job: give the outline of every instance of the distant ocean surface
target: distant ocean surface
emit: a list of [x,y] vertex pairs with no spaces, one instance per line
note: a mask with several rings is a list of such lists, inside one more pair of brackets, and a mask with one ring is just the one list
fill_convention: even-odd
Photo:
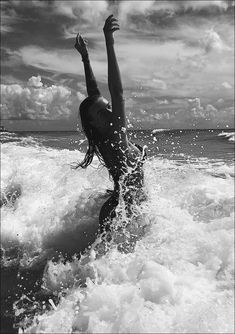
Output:
[[[187,161],[191,159],[201,158],[216,159],[228,162],[234,160],[234,150],[235,134],[234,130],[172,130],[159,129],[153,130],[130,131],[129,134],[130,139],[142,145],[148,145],[148,156],[164,157],[175,160],[179,159]],[[84,152],[86,149],[86,141],[83,133],[79,132],[58,132],[52,131],[54,132],[19,132],[17,133],[1,132],[0,139],[2,143],[15,142],[21,143],[21,145],[36,144],[57,149],[80,150]]]
[[97,225],[100,208],[107,198],[106,189],[112,189],[112,183],[105,168],[101,167],[97,159],[86,169],[73,170],[70,165],[83,159],[87,144],[81,132],[1,132],[1,248],[2,292],[1,313],[3,332],[14,326],[14,332],[39,333],[234,333],[234,301],[233,286],[234,264],[233,254],[234,232],[234,130],[162,130],[133,131],[128,134],[132,141],[147,147],[148,157],[144,166],[146,200],[139,209],[139,217],[131,227],[137,237],[134,249],[122,251],[118,248],[118,238],[109,245],[108,249],[100,253],[95,246],[81,258],[74,256],[65,261],[64,254],[72,255],[82,249],[90,230]]

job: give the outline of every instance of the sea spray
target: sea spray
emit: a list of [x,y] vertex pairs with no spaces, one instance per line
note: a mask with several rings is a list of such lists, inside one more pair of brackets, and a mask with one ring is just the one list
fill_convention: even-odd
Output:
[[[27,268],[34,259],[36,267],[40,261],[46,261],[43,273],[41,291],[41,301],[35,301],[26,295],[30,300],[24,299],[24,303],[16,303],[15,312],[21,312],[20,327],[29,333],[69,333],[73,332],[144,333],[206,332],[229,333],[233,332],[233,202],[234,186],[231,165],[200,159],[184,164],[152,156],[144,165],[145,187],[148,199],[141,208],[141,215],[139,226],[148,226],[137,240],[133,252],[119,252],[117,243],[111,243],[107,251],[100,255],[98,244],[81,257],[72,254],[78,250],[88,228],[97,224],[100,207],[106,199],[106,189],[113,187],[104,168],[72,171],[69,164],[83,156],[79,151],[48,149],[41,147],[21,146],[8,142],[2,149],[5,164],[2,176],[3,191],[14,185],[20,186],[21,192],[12,205],[2,205],[2,243],[5,259],[15,260],[18,265]],[[71,254],[70,261],[63,260],[63,255],[47,259],[46,252],[61,251]],[[98,168],[98,163],[95,159],[93,167]]]
[[[30,256],[43,250],[57,247],[57,250],[62,250],[70,252],[77,250],[77,243],[83,243],[83,239],[79,238],[79,234],[86,234],[88,238],[95,226],[98,227],[98,216],[100,207],[107,197],[105,194],[107,188],[110,187],[111,183],[105,170],[101,177],[97,179],[97,175],[102,174],[95,169],[84,170],[77,172],[71,169],[70,162],[79,159],[79,152],[60,151],[60,154],[53,150],[31,147],[22,147],[10,144],[6,144],[2,151],[3,162],[2,185],[2,192],[6,191],[10,186],[15,189],[16,185],[21,188],[21,194],[10,207],[7,205],[2,207],[2,219],[4,223],[2,226],[2,243],[3,249],[10,241],[12,245],[21,245],[25,252]],[[7,145],[11,145],[11,150],[8,149]]]

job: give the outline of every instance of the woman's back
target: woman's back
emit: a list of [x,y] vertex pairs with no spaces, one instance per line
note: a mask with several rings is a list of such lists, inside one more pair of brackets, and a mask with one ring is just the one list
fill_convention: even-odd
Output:
[[111,14],[107,19],[103,28],[106,44],[108,63],[108,85],[111,97],[112,108],[108,101],[102,97],[98,88],[90,63],[88,53],[85,42],[81,36],[76,39],[75,47],[81,53],[85,71],[88,98],[83,101],[80,106],[80,113],[83,129],[87,137],[89,146],[83,162],[78,165],[84,168],[88,166],[92,161],[94,154],[104,163],[108,170],[114,181],[114,190],[111,196],[104,204],[101,210],[99,220],[101,230],[110,225],[112,220],[116,214],[116,208],[121,197],[124,201],[127,212],[131,212],[133,204],[140,203],[143,192],[142,188],[143,184],[143,173],[142,169],[143,161],[143,152],[129,141],[127,137],[126,128],[125,106],[121,78],[118,64],[114,48],[114,42],[113,33],[120,28],[116,20]]
[[102,156],[104,162],[115,183],[119,182],[124,176],[131,173],[138,163],[141,158],[141,153],[137,147],[131,143],[126,139],[121,141],[122,145],[115,139],[111,135],[111,137],[104,140],[100,140],[97,144],[99,151]]

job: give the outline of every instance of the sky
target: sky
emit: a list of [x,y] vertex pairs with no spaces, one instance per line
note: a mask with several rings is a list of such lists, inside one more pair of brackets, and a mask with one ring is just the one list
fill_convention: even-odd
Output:
[[113,1],[104,0],[100,1],[26,0],[1,1],[1,122],[8,130],[49,131],[76,130],[80,123],[78,115],[79,105],[86,95],[83,64],[80,56],[74,48],[75,37],[78,31],[87,39],[91,62],[98,84],[103,95],[110,100],[107,84],[107,59],[103,29],[104,22],[108,15],[113,14],[119,19],[120,31],[115,32],[115,47],[123,83],[128,129],[177,129],[206,128],[234,128],[234,8],[235,4],[234,0],[160,1]]

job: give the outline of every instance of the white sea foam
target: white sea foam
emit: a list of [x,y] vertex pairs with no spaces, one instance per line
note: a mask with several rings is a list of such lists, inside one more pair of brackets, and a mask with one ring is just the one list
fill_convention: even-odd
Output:
[[160,132],[168,131],[171,129],[155,129],[153,130],[152,131],[153,134]]
[[235,132],[222,132],[217,135],[220,136],[228,138],[228,141],[233,142],[235,141]]
[[[9,203],[2,208],[2,244],[5,249],[7,245],[23,247],[26,258],[31,258],[35,254],[49,248],[58,248],[66,251],[66,247],[72,251],[72,247],[76,250],[77,244],[76,234],[82,233],[97,220],[99,209],[104,201],[103,196],[106,188],[110,187],[110,182],[107,173],[91,168],[87,170],[76,171],[71,169],[70,164],[82,158],[81,152],[59,151],[30,146],[24,147],[9,143],[2,146],[1,198]],[[75,234],[74,241],[69,237]]]
[[[205,161],[197,164],[177,164],[166,159],[153,158],[145,163],[145,187],[148,194],[148,201],[142,205],[139,225],[148,226],[137,242],[133,252],[119,252],[114,243],[103,256],[97,256],[97,247],[81,260],[75,259],[70,262],[56,261],[49,260],[44,271],[44,289],[51,292],[60,291],[67,291],[56,306],[53,300],[49,311],[35,317],[31,325],[25,332],[32,333],[77,333],[81,332],[98,333],[229,333],[233,332],[233,220],[234,204],[233,200],[234,188],[233,179],[229,173],[222,177],[214,177],[218,170],[231,168],[225,164],[209,165],[205,169]],[[39,259],[38,254],[53,249],[75,251],[82,239],[81,234],[90,226],[94,226],[97,221],[100,208],[104,200],[105,190],[112,186],[105,169],[98,170],[91,167],[85,170],[73,171],[68,164],[82,158],[82,153],[75,151],[46,149],[41,147],[23,147],[9,142],[2,147],[2,190],[11,194],[16,191],[15,199],[8,196],[8,204],[2,207],[2,244],[6,251],[14,246],[22,249],[21,266],[28,266],[30,261]],[[94,166],[98,165],[95,159]]]

